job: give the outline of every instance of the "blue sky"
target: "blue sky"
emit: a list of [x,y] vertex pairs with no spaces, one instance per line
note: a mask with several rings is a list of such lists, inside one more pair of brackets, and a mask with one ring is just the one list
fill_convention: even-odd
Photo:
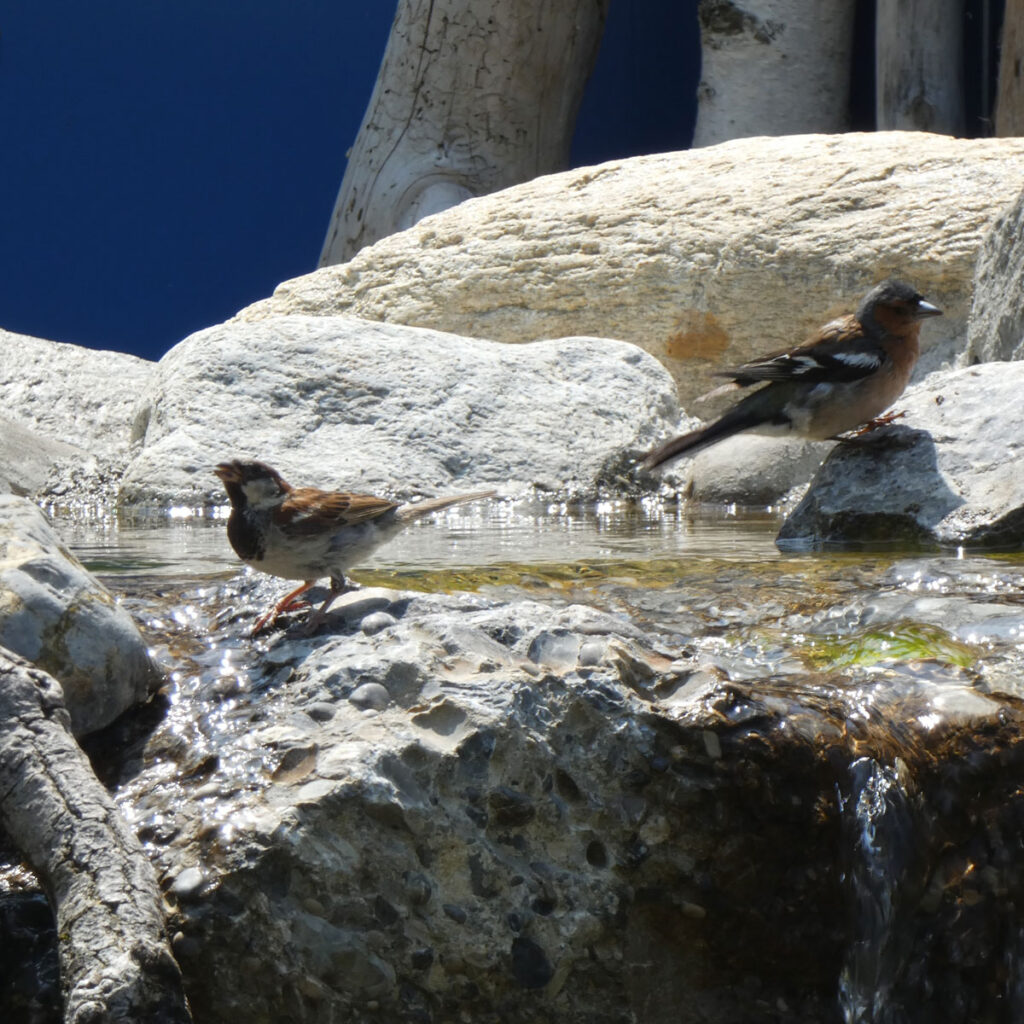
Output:
[[[369,98],[395,10],[393,0],[250,0],[244,6],[199,0],[110,0],[90,5],[74,0],[11,0],[0,11],[0,326],[13,331],[156,358],[187,334],[221,320],[272,290],[279,281],[314,269],[351,144]],[[694,0],[612,0],[606,37],[579,119],[572,159],[575,166],[642,152],[685,148],[692,134],[699,61]]]

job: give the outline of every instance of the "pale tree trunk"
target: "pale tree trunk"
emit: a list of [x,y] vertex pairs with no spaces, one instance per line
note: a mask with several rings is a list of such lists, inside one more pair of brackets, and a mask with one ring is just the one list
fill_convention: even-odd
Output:
[[876,126],[878,130],[919,130],[952,135],[962,134],[964,127],[962,32],[963,0],[876,0]]
[[320,260],[322,265],[344,262],[364,246],[458,202],[567,167],[572,132],[583,90],[598,50],[609,0],[400,0],[375,87],[348,162]]
[[1003,24],[995,118],[995,134],[1001,137],[1024,136],[1024,0],[1006,0]]
[[166,939],[159,894],[151,866],[135,836],[92,771],[88,761],[70,733],[61,687],[53,678],[0,647],[0,826],[44,882],[56,917],[65,1023],[79,1024],[137,1024],[141,1021],[180,1024],[191,1021],[182,991],[181,976]]
[[854,0],[720,0],[700,0],[698,8],[702,49],[702,76],[698,91],[698,111],[693,146],[705,146],[744,136],[839,132],[847,129]]

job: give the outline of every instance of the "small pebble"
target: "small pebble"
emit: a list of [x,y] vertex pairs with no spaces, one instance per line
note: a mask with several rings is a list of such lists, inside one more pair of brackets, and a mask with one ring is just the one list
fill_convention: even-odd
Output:
[[722,758],[722,750],[719,738],[715,732],[711,730],[703,730],[703,740],[707,756],[716,760]]
[[181,899],[186,899],[195,895],[203,885],[205,880],[202,870],[197,867],[188,867],[178,874],[170,888],[171,893]]
[[356,688],[349,697],[350,703],[362,709],[384,710],[390,702],[390,695],[385,687],[377,683],[366,683]]
[[583,643],[579,652],[579,665],[586,667],[590,667],[599,665],[603,659],[607,644],[603,641],[591,640]]
[[385,611],[375,611],[365,616],[362,620],[360,626],[363,633],[367,635],[373,635],[397,623],[397,619],[392,615]]
[[336,713],[336,708],[332,703],[326,702],[317,702],[309,705],[305,709],[306,713],[315,721],[322,722],[332,719]]
[[464,924],[468,916],[464,908],[460,906],[452,904],[443,904],[443,911],[450,919],[459,924]]

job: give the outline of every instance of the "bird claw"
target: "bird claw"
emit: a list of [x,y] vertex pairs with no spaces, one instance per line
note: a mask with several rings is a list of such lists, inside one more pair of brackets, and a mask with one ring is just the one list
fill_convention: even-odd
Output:
[[311,636],[325,623],[331,606],[336,599],[343,594],[360,589],[360,585],[345,579],[338,582],[332,580],[330,592],[325,600],[309,617],[303,627],[302,631],[304,636]]
[[312,587],[313,583],[307,583],[284,596],[271,610],[260,617],[253,625],[250,636],[255,637],[266,628],[274,625],[279,617],[286,612],[300,610],[309,607],[309,603],[301,596]]
[[858,428],[852,431],[847,432],[839,437],[840,440],[850,440],[862,437],[878,428],[892,424],[897,419],[905,418],[906,414],[905,409],[898,412],[890,412],[874,418],[868,421]]

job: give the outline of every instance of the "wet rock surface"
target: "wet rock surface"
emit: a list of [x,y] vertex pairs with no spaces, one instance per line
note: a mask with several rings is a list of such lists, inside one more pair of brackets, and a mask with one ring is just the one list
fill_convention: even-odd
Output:
[[[174,669],[165,716],[117,758],[100,757],[123,808],[147,844],[172,907],[172,933],[198,1020],[396,1020],[678,1020],[681,1006],[707,1020],[837,1021],[873,999],[913,1020],[986,1019],[1015,996],[1013,971],[978,973],[978,964],[1015,929],[1013,902],[1024,897],[1015,858],[1019,797],[1024,570],[1014,558],[794,559],[759,565],[705,560],[664,564],[640,585],[608,574],[572,580],[534,572],[484,584],[478,592],[428,594],[374,585],[352,595],[316,636],[304,636],[298,615],[284,630],[253,643],[247,627],[279,588],[251,576],[168,594],[162,612],[144,587],[125,599],[162,636],[158,657]],[[99,738],[97,750],[124,750],[124,734]]]

